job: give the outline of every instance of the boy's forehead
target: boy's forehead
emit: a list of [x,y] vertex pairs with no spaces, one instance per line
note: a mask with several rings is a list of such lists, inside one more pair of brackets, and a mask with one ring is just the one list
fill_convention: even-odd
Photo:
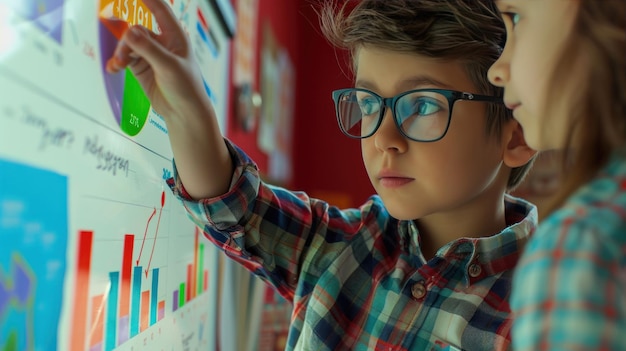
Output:
[[358,52],[355,58],[355,86],[377,91],[381,90],[388,91],[401,91],[420,88],[435,88],[468,91],[475,91],[474,87],[461,60],[443,60],[408,52],[401,52],[375,47],[363,47]]

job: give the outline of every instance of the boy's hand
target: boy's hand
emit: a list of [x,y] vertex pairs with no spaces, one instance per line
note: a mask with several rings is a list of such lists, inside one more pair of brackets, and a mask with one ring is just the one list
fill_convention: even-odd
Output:
[[233,171],[233,164],[219,127],[210,99],[204,87],[200,71],[194,59],[188,38],[169,6],[162,0],[142,0],[153,14],[160,29],[160,33],[156,34],[142,26],[133,26],[126,31],[117,45],[114,55],[107,63],[107,71],[114,73],[129,67],[143,88],[155,111],[164,118],[168,128],[168,133],[178,172],[187,192],[191,197],[199,199],[222,195],[228,190]]
[[144,3],[153,14],[159,26],[160,34],[156,34],[143,26],[133,26],[128,29],[120,40],[113,56],[107,63],[107,70],[112,74],[129,67],[143,88],[155,111],[164,117],[169,125],[175,117],[182,118],[189,115],[190,110],[196,112],[199,107],[209,107],[209,111],[204,112],[213,113],[209,100],[203,87],[202,78],[196,63],[193,58],[191,47],[187,36],[167,3],[161,0],[143,0]]

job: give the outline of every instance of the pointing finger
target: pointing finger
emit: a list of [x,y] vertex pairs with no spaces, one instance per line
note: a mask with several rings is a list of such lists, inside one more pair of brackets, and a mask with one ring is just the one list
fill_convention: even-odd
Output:
[[136,58],[140,57],[146,61],[150,66],[158,70],[158,67],[165,67],[170,62],[173,55],[165,48],[161,44],[155,37],[157,36],[143,26],[132,26],[125,34],[123,39],[128,49],[122,49],[123,54],[127,54],[121,62],[128,64],[131,64]]
[[179,27],[177,19],[169,5],[163,0],[143,0],[143,2],[154,16],[160,28],[164,32],[173,32],[174,35],[179,36],[184,35],[184,31]]
[[122,39],[116,48],[113,57],[109,59],[107,63],[106,68],[109,73],[115,73],[123,69],[137,59],[137,56],[128,45],[126,41]]

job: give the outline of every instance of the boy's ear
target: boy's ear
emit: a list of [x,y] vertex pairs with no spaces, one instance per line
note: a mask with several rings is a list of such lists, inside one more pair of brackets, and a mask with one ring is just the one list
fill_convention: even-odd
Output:
[[523,130],[520,123],[513,119],[506,123],[503,129],[503,161],[508,167],[513,168],[520,167],[528,163],[537,152],[537,151],[530,148],[525,141]]

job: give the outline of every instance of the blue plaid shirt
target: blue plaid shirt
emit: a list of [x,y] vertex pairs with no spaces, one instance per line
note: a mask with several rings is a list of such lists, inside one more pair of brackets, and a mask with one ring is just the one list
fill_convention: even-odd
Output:
[[544,220],[528,244],[514,279],[514,289],[511,302],[516,318],[513,329],[515,351],[562,350],[626,350],[626,151],[622,150],[617,152],[604,169],[590,182],[574,194],[563,207]]
[[194,201],[187,195],[176,174],[168,182],[175,194],[180,197],[192,220],[203,229],[210,240],[223,249],[225,253],[274,286],[294,306],[286,350],[488,350],[507,349],[510,344],[511,319],[509,301],[513,270],[528,236],[535,228],[537,219],[536,208],[523,200],[506,196],[506,219],[509,226],[497,235],[481,238],[461,238],[443,246],[431,260],[425,261],[420,251],[418,229],[413,221],[400,221],[391,217],[378,196],[373,196],[358,209],[341,210],[301,192],[293,192],[261,183],[256,165],[238,148],[229,144],[235,167],[230,190],[221,197]]

